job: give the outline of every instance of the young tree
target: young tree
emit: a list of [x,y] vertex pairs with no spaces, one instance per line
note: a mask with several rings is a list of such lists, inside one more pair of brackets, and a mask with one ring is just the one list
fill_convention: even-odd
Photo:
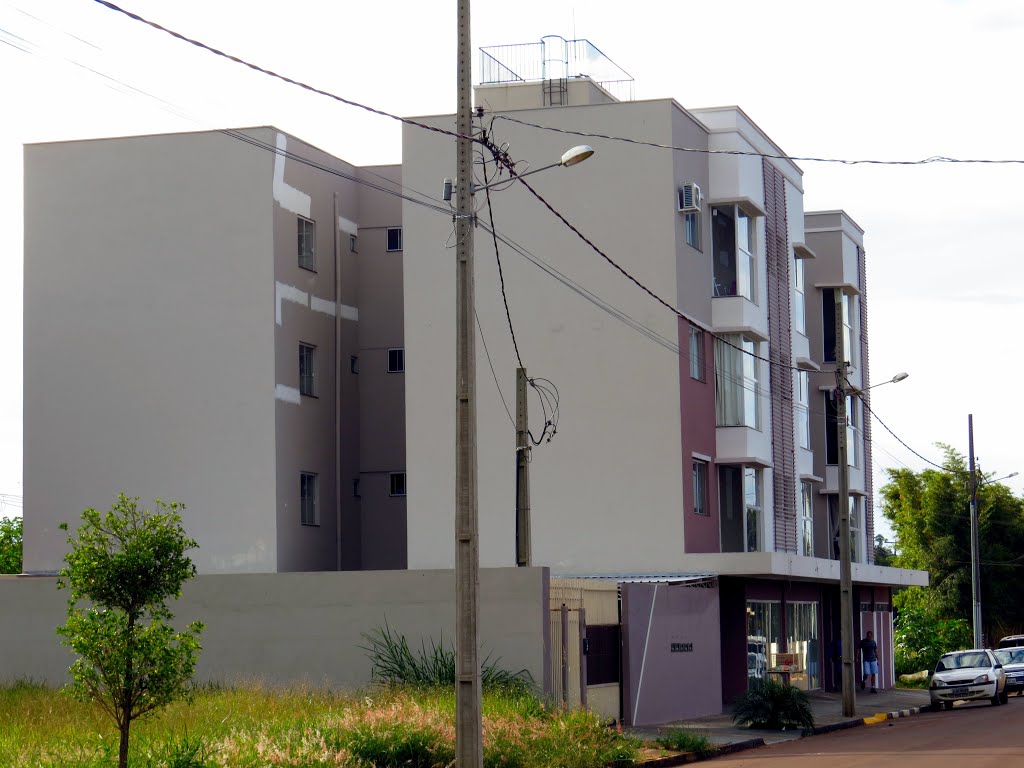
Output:
[[0,573],[7,574],[17,574],[22,572],[22,555],[23,521],[22,517],[8,518],[0,518]]
[[138,508],[138,499],[121,494],[106,515],[94,509],[84,510],[78,532],[68,537],[69,548],[57,587],[70,590],[67,622],[56,630],[63,643],[79,656],[71,668],[70,692],[83,701],[96,701],[115,722],[120,732],[119,768],[127,767],[130,723],[183,696],[194,671],[202,623],[194,622],[179,633],[169,624],[174,617],[167,606],[168,599],[179,597],[183,583],[194,576],[197,570],[185,552],[198,546],[195,541],[186,537],[179,512],[184,505],[156,500],[156,512]]

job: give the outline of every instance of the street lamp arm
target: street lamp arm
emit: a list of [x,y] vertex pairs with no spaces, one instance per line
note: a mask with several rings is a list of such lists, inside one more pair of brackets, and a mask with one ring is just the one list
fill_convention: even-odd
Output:
[[[520,179],[533,174],[556,167],[571,167],[584,161],[594,154],[593,148],[587,145],[579,145],[568,150],[562,155],[559,161],[514,176],[513,179]],[[483,185],[471,185],[471,193],[486,190],[498,185],[508,183],[510,179],[502,179]]]

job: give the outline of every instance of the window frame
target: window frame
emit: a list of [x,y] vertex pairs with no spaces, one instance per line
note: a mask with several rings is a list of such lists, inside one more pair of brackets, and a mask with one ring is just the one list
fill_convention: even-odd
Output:
[[[320,526],[319,513],[319,474],[314,472],[300,471],[300,526],[316,527]],[[307,493],[311,485],[313,494]]]
[[[744,298],[754,304],[758,304],[757,225],[757,217],[751,216],[738,204],[712,206],[712,273],[713,283],[712,297],[717,298]],[[715,218],[724,214],[731,222],[731,226],[718,227],[720,229],[732,229],[732,242],[728,244],[720,243],[716,235]],[[732,285],[719,285],[717,278],[720,273],[717,269],[724,256],[727,260],[722,272],[731,274],[735,279]],[[744,243],[741,235],[744,229],[746,233],[746,238]],[[731,267],[727,262],[731,258]]]
[[389,472],[389,497],[403,498],[407,496],[407,476],[405,471],[398,471],[396,472]]
[[[398,252],[404,250],[404,235],[402,226],[396,227],[386,227],[386,252]],[[392,237],[393,233],[397,233],[397,247],[392,247]]]
[[[742,486],[744,515],[743,519],[744,531],[744,552],[757,552],[764,551],[763,474],[760,467],[743,465],[742,470]],[[748,488],[748,478],[753,478],[753,499]],[[755,520],[754,531],[750,530],[750,521],[752,513]],[[753,550],[751,546],[751,534],[755,537]]]
[[317,390],[316,366],[316,346],[305,342],[299,342],[299,392],[301,396],[318,398]]
[[[313,272],[317,272],[316,251],[316,221],[298,214],[297,219],[297,251],[298,267]],[[308,224],[308,232],[303,231],[307,228]],[[308,250],[303,247],[308,245]]]
[[704,331],[691,324],[689,336],[689,370],[690,378],[702,382],[706,381],[705,347],[704,340]]
[[693,504],[693,514],[705,517],[710,517],[710,510],[708,494],[709,470],[708,462],[702,459],[692,458]]
[[[387,351],[388,356],[387,367],[387,373],[405,373],[405,352],[404,347],[400,348],[388,348]],[[400,361],[397,367],[392,364],[394,353],[397,353],[393,359]]]
[[794,294],[795,298],[794,307],[794,326],[796,331],[802,335],[806,336],[807,332],[806,311],[806,287],[805,264],[803,259],[796,258],[794,261]]
[[691,211],[684,214],[684,223],[685,239],[687,244],[699,252],[703,252],[702,245],[702,224],[700,211]]
[[810,376],[809,371],[796,371],[796,426],[798,434],[798,446],[803,449],[811,450],[810,397]]
[[801,481],[799,520],[799,535],[798,539],[800,554],[807,557],[814,557],[814,531],[813,508],[813,484],[809,481]]
[[[742,334],[723,334],[715,337],[716,427],[745,427],[761,431],[761,398],[759,372],[759,342]],[[739,411],[739,420],[735,421],[729,417],[728,410],[730,405]],[[726,372],[730,370],[740,371],[738,378]]]

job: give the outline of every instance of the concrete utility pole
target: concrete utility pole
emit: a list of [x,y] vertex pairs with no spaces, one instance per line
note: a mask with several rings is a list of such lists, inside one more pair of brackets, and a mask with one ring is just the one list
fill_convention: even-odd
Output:
[[977,486],[973,434],[973,415],[969,413],[968,418],[969,442],[970,498],[972,585],[972,615],[974,648],[983,648],[982,617],[980,582],[980,560],[979,525],[977,503]]
[[847,433],[847,410],[846,351],[844,347],[844,334],[843,291],[837,288],[834,292],[835,298],[835,355],[837,368],[836,417],[839,486],[838,491],[838,510],[840,526],[840,597],[842,660],[842,701],[844,717],[855,717],[855,684],[854,661],[856,657],[854,646],[852,588],[851,543],[851,528],[849,514],[849,475]]
[[527,388],[527,376],[525,368],[517,368],[516,389],[516,564],[520,567],[530,567],[532,560],[532,551],[529,486],[529,438]]
[[457,25],[457,178],[456,235],[457,279],[456,336],[457,349],[456,370],[456,499],[455,532],[456,664],[456,759],[458,768],[482,768],[482,714],[480,668],[478,658],[479,568],[475,379],[475,334],[472,322],[474,307],[472,172],[472,101],[470,23],[470,0],[458,0]]

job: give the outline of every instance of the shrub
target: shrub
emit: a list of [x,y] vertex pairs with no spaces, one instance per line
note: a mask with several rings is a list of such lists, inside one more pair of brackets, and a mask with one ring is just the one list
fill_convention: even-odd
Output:
[[664,749],[682,752],[690,752],[702,755],[711,751],[713,746],[708,737],[703,734],[684,728],[672,728],[656,740],[657,744]]
[[438,765],[450,765],[455,759],[454,745],[433,728],[399,721],[360,724],[341,736],[342,743],[352,757],[363,764],[377,768],[431,768]]
[[[414,653],[403,635],[392,631],[387,624],[383,627],[362,636],[368,645],[361,647],[372,660],[372,678],[387,685],[401,685],[419,687],[432,687],[455,686],[455,648],[450,646],[446,648],[442,642],[429,641],[429,646],[422,640],[419,651]],[[498,667],[499,658],[492,661],[488,655],[481,664],[481,683],[484,690],[501,690],[509,692],[528,692],[534,689],[532,677],[526,669],[514,672]]]
[[740,725],[748,725],[752,727],[778,730],[790,728],[813,728],[814,722],[813,714],[807,694],[796,687],[770,679],[753,682],[748,690],[735,703],[733,709],[733,720]]

